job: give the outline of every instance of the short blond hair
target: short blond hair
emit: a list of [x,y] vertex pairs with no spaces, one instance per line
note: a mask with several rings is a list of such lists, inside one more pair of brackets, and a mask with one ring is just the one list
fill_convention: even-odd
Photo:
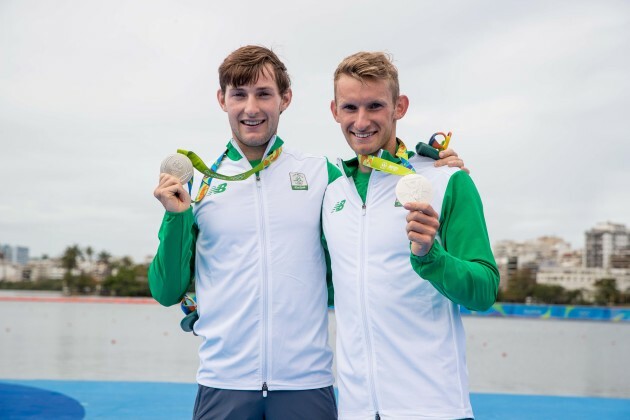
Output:
[[398,72],[397,68],[393,65],[391,55],[381,52],[359,52],[345,58],[338,66],[334,74],[335,94],[337,82],[342,75],[346,75],[363,82],[367,79],[380,80],[388,80],[392,92],[393,100],[396,101],[400,95],[399,88]]

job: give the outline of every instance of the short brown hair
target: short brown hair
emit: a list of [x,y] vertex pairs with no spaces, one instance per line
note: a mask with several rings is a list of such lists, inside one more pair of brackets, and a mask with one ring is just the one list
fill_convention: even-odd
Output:
[[273,76],[280,93],[283,94],[290,88],[290,79],[285,66],[273,51],[265,47],[249,45],[239,48],[228,55],[219,67],[219,76],[220,88],[224,94],[228,85],[235,86],[241,86],[249,84],[256,83],[261,73],[266,70],[266,66],[270,65],[273,70]]
[[335,88],[337,82],[342,75],[347,75],[356,79],[362,82],[366,79],[388,80],[391,88],[394,101],[398,99],[400,93],[399,90],[398,69],[393,65],[390,55],[380,52],[359,52],[345,58],[338,66],[334,74]]

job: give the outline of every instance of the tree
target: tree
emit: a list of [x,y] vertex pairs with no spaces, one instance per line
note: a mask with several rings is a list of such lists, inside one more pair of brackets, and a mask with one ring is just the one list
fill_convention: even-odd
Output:
[[85,252],[87,256],[89,262],[91,263],[94,252],[93,248],[90,246],[88,246],[85,250]]
[[119,263],[115,273],[107,277],[103,283],[103,293],[120,296],[151,296],[146,278],[147,266],[142,264],[138,265],[134,265],[129,258],[123,258]]
[[565,289],[561,286],[557,285],[535,284],[532,289],[532,296],[536,302],[547,303],[545,304],[562,303],[566,303],[562,301],[564,301]]
[[66,269],[66,273],[70,272],[78,266],[78,260],[84,256],[79,246],[75,244],[66,248],[61,258],[63,268]]
[[532,296],[535,302],[550,304],[584,304],[586,303],[583,297],[583,289],[571,290],[567,290],[561,286],[557,285],[535,284],[532,290]]
[[65,294],[70,294],[75,287],[75,279],[72,273],[72,271],[78,267],[78,260],[83,257],[82,252],[78,245],[75,244],[66,248],[61,258],[62,266],[66,271],[63,280],[63,290]]
[[499,299],[506,302],[525,302],[526,298],[532,295],[535,283],[535,279],[532,274],[531,270],[527,269],[523,269],[519,270],[516,270],[512,276],[508,280],[506,289],[500,292]]
[[111,272],[111,254],[106,251],[102,250],[98,255],[97,258],[97,263],[102,264],[105,266],[104,273],[105,276],[108,276]]
[[612,305],[621,301],[621,295],[620,291],[616,288],[616,279],[612,278],[604,278],[596,281],[594,285],[595,287],[594,302],[598,305]]
[[104,250],[100,252],[97,257],[97,262],[103,263],[107,265],[110,263],[111,258],[111,254]]

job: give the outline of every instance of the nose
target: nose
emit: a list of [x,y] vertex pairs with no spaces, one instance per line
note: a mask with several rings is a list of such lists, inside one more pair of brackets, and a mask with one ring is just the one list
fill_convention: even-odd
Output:
[[259,109],[258,103],[257,99],[255,95],[248,95],[247,100],[245,106],[245,113],[249,116],[254,116],[258,113]]
[[359,108],[356,115],[356,119],[354,123],[354,128],[358,131],[363,131],[367,129],[369,127],[370,123],[366,110]]

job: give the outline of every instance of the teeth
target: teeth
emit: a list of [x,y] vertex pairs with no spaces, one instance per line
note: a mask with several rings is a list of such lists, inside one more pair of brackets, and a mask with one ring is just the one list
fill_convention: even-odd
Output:
[[366,138],[372,135],[372,133],[362,133],[364,134],[355,133],[355,136],[358,138]]
[[255,126],[261,124],[262,124],[263,120],[243,120],[242,123],[249,126]]

